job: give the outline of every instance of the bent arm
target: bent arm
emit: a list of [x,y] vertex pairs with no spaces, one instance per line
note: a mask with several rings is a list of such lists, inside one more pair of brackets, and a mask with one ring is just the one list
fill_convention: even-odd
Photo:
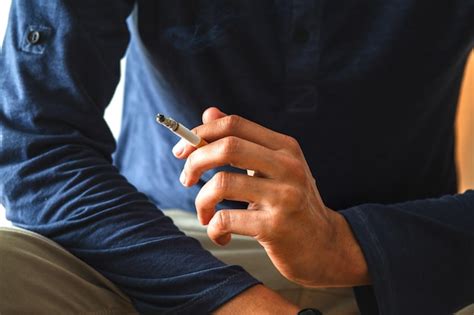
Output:
[[135,306],[142,313],[161,313],[169,311],[175,313],[210,312],[258,282],[238,267],[225,265],[203,250],[197,241],[187,237],[176,228],[171,221],[121,176],[111,162],[111,155],[115,148],[114,140],[103,118],[104,109],[110,100],[119,78],[119,61],[126,49],[129,37],[125,21],[133,6],[133,1],[83,1],[13,0],[4,47],[0,59],[0,195],[7,211],[7,217],[13,224],[39,233],[54,240],[110,279],[132,298]]
[[[227,163],[245,170],[251,168],[260,176],[250,176],[220,172],[204,185],[196,199],[197,210],[203,223],[209,223],[208,234],[217,244],[225,244],[230,241],[231,233],[255,237],[265,249],[279,271],[291,281],[308,286],[349,286],[373,284],[373,287],[361,287],[357,289],[361,307],[374,307],[360,310],[371,315],[378,305],[371,305],[374,289],[381,314],[450,314],[474,301],[474,293],[471,289],[474,278],[474,190],[461,195],[449,196],[437,199],[420,200],[391,205],[367,204],[356,206],[337,213],[325,207],[299,146],[295,140],[237,116],[227,116],[214,107],[205,112],[204,117],[214,117],[214,120],[204,119],[204,124],[193,130],[211,144],[197,149],[180,141],[174,151],[177,157],[187,159],[184,169],[183,185],[194,185],[205,171]],[[215,211],[217,202],[224,199],[251,202],[251,208],[244,210],[225,210]]]
[[[446,196],[441,198],[415,201],[391,205],[367,204],[354,207],[341,212],[350,224],[364,254],[370,272],[379,309],[381,314],[447,314],[452,313],[474,302],[474,292],[471,287],[474,282],[474,211],[474,191],[468,191],[462,195]],[[358,288],[363,291],[369,288]]]

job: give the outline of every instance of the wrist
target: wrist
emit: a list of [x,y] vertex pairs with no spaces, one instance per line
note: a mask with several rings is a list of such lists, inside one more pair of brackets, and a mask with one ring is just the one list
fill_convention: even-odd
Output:
[[335,211],[333,211],[334,216],[335,238],[336,261],[333,272],[339,276],[334,284],[337,286],[348,286],[367,285],[371,283],[371,280],[364,254],[349,224],[344,216]]
[[291,303],[272,290],[262,285],[256,285],[244,291],[212,313],[214,314],[221,315],[252,314],[272,315],[279,314],[283,315],[290,314],[297,314],[299,309],[297,306]]
[[349,224],[343,216],[337,212],[330,209],[326,208],[326,220],[320,221],[317,226],[313,228],[314,234],[312,240],[313,245],[312,249],[302,254],[304,262],[301,269],[304,270],[303,276],[291,280],[301,285],[308,287],[346,287],[370,284],[371,282],[365,258]]

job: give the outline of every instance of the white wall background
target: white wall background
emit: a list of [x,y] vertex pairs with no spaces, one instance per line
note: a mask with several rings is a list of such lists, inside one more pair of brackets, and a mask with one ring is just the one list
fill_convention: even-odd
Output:
[[[110,128],[116,139],[117,139],[119,133],[121,120],[122,110],[123,89],[124,81],[122,75],[122,79],[119,84],[117,88],[114,96],[112,100],[105,113],[105,118]],[[8,18],[8,14],[11,2],[10,0],[0,0],[0,50],[2,45]],[[0,203],[0,226],[9,226],[11,225],[5,217],[5,210]],[[125,66],[125,60],[122,60],[121,67],[122,65],[122,74]]]
[[0,46],[1,48],[1,44],[3,41],[6,24],[7,19],[11,1],[9,0],[0,0]]
[[[8,14],[10,6],[10,0],[0,0],[0,49],[1,49],[5,32],[6,25],[8,18]],[[0,203],[0,226],[8,226],[11,224],[6,220],[5,215],[5,210]],[[1,155],[1,150],[0,153]]]

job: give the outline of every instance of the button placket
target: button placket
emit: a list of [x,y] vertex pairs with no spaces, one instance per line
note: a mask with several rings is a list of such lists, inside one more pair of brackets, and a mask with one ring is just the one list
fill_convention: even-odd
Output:
[[289,39],[286,54],[286,110],[292,112],[313,112],[317,107],[318,98],[317,79],[317,74],[319,61],[320,47],[319,35],[321,20],[321,13],[323,0],[294,0],[292,7],[292,15],[289,27]]
[[294,29],[293,34],[293,43],[304,44],[308,42],[310,34],[307,29],[301,26],[298,26]]

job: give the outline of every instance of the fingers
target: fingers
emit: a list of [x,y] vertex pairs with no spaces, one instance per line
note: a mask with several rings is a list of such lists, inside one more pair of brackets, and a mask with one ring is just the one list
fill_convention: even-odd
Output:
[[194,185],[205,171],[221,166],[228,165],[243,169],[251,169],[257,171],[263,177],[271,178],[278,177],[282,169],[276,168],[274,163],[283,159],[282,155],[257,144],[235,137],[227,137],[211,143],[197,150],[190,155],[187,160],[184,167],[181,179],[184,186],[190,186]]
[[200,190],[195,200],[195,203],[199,221],[205,225],[209,223],[215,212],[216,205],[224,199],[228,200],[241,201],[263,205],[273,190],[274,184],[267,179],[255,177],[251,177],[243,174],[224,172],[219,172],[212,177]]
[[220,210],[212,217],[207,230],[208,235],[213,242],[219,245],[226,245],[231,239],[231,235],[232,233],[254,237],[258,239],[259,234],[262,232],[267,214],[264,212],[252,210]]
[[271,149],[277,150],[282,148],[281,142],[285,140],[287,136],[273,131],[246,119],[236,115],[229,115],[199,126],[194,129],[197,134],[205,138],[209,143],[227,136],[235,136],[261,145]]
[[[291,153],[301,154],[300,147],[296,140],[290,137],[266,128],[239,116],[233,115],[225,116],[208,122],[193,129],[197,134],[208,142],[212,142],[229,136],[234,136],[255,143],[273,150],[285,150],[293,152]],[[179,155],[175,154],[178,158],[184,159],[195,149],[190,146],[186,145]],[[177,145],[179,147],[186,143],[180,141]],[[179,151],[175,148],[174,153]]]
[[[179,158],[186,157],[191,153],[197,149],[191,145],[184,140],[182,139],[173,147],[172,151],[175,156]],[[209,122],[226,116],[226,114],[220,111],[218,108],[214,107],[210,107],[204,111],[202,116],[202,120],[204,124],[209,123]]]

